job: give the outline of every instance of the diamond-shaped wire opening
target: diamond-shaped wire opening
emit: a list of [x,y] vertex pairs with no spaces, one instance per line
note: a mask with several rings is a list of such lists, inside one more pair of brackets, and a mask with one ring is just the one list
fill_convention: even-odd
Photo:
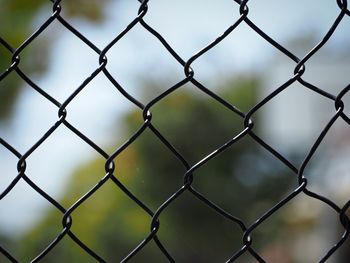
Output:
[[207,206],[189,192],[184,192],[181,196],[170,204],[160,215],[160,227],[158,233],[159,237],[172,254],[177,262],[188,262],[194,259],[201,261],[208,261],[212,262],[217,260],[223,262],[228,259],[232,251],[241,247],[242,230],[238,224],[226,218]]
[[[40,74],[29,76],[36,84],[57,100],[62,103],[80,86],[87,77],[99,67],[98,59],[99,55],[86,44],[60,24],[60,21],[55,21],[27,47],[23,51],[24,55],[29,59],[32,52],[32,47],[36,47],[40,44],[50,41],[55,41],[50,46],[55,51],[45,55],[47,56],[43,61],[47,61],[48,73],[44,75]],[[42,60],[41,58],[42,54],[36,54],[41,57],[35,57],[31,60]],[[55,34],[59,34],[60,38],[57,40]],[[69,71],[67,71],[66,65],[69,64]],[[54,60],[55,63],[49,63]],[[75,53],[71,51],[75,49]],[[58,52],[60,56],[56,56]],[[65,82],[61,82],[63,78]]]
[[247,224],[256,218],[284,196],[290,189],[295,187],[296,175],[278,160],[268,152],[255,143],[250,137],[245,137],[233,145],[225,151],[204,165],[195,172],[192,186],[204,196],[213,202],[229,213],[242,219]]
[[[63,125],[62,125],[50,136],[26,159],[27,163],[27,167],[26,171],[28,175],[39,187],[52,196],[56,198],[62,198],[70,182],[73,178],[75,170],[79,168],[79,166],[96,158],[98,160],[104,162],[105,158],[103,157],[91,147],[69,130]],[[91,181],[87,178],[83,179],[89,183],[90,188],[94,185],[95,181]],[[55,169],[48,171],[46,167],[56,167]],[[104,171],[103,166],[101,166],[101,171]]]
[[[186,60],[190,58],[194,53],[203,48],[215,39],[221,34],[239,18],[239,14],[236,8],[236,4],[227,0],[214,3],[197,0],[189,2],[184,1],[178,2],[176,6],[172,5],[170,1],[157,1],[149,3],[149,11],[145,17],[145,21],[163,36],[174,49]],[[196,19],[193,19],[193,14],[188,10],[195,10],[196,14]],[[220,12],[221,19],[214,18]],[[167,13],[166,19],[162,16],[163,12]],[[195,41],[189,41],[189,39],[195,39]],[[162,20],[162,24],[158,22]],[[186,26],[187,30],[183,30]],[[168,29],[172,27],[172,31]]]
[[[292,262],[295,258],[295,254],[291,251],[295,241],[293,239],[298,235],[297,231],[304,231],[307,236],[309,228],[313,227],[312,222],[305,222],[310,224],[303,227],[296,225],[288,224],[288,219],[293,216],[293,210],[287,208],[290,208],[295,199],[299,199],[300,194],[284,206],[275,212],[253,230],[250,234],[252,241],[252,246],[259,255],[267,262],[285,262]],[[275,204],[260,204],[263,208],[255,215],[255,219],[247,223],[247,227],[258,219],[264,213],[270,209]],[[290,211],[289,218],[286,217],[286,211]],[[282,198],[279,200],[274,200],[277,204]],[[305,221],[298,221],[301,225]],[[257,210],[253,206],[251,209]],[[246,252],[244,253],[248,255],[250,253]],[[245,262],[243,261],[236,260],[239,262]],[[285,197],[288,193],[287,193],[282,197]],[[306,219],[306,214],[304,218]]]
[[[343,89],[347,86],[350,81],[348,74],[350,67],[345,52],[334,52],[335,47],[332,46],[327,49],[326,50],[322,49],[311,58],[306,64],[306,70],[303,79],[325,91],[336,96]],[[334,76],[338,76],[335,79]]]
[[[23,87],[21,93],[22,93],[15,106],[13,115],[17,116],[7,123],[7,127],[0,133],[0,136],[18,150],[23,153],[27,151],[31,147],[47,132],[58,119],[57,113],[59,109],[53,104],[34,90],[27,84],[23,81],[21,81]],[[4,86],[12,82],[8,77],[3,80]],[[17,74],[15,72],[11,72],[9,76]],[[23,127],[25,127],[25,132],[23,132]]]
[[342,207],[350,198],[349,192],[347,187],[350,181],[350,176],[348,172],[349,168],[348,163],[346,159],[350,151],[350,146],[348,142],[349,138],[348,134],[349,128],[347,123],[345,123],[340,116],[330,129],[322,142],[318,147],[312,158],[305,169],[304,174],[308,179],[309,183],[308,187],[311,191],[316,192],[332,200],[339,206]]
[[[185,171],[186,171],[182,163],[174,155],[150,130],[146,130],[133,144],[123,151],[120,155],[115,158],[116,170],[115,174],[118,179],[145,204],[155,211],[165,200],[183,185]],[[158,165],[162,163],[161,167]]]
[[[1,200],[0,209],[2,216],[2,226],[8,225],[8,230],[11,234],[14,256],[27,260],[35,257],[60,233],[62,228],[59,217],[63,214],[49,202],[40,195],[22,179],[21,179],[11,191],[10,193]],[[28,237],[28,243],[31,239],[32,250],[26,252],[26,246],[15,238],[21,237],[20,241],[25,241]],[[44,231],[35,234],[34,231],[28,231],[28,229],[35,225],[39,225],[43,226]],[[41,225],[42,220],[46,220],[48,222],[45,226]],[[29,205],[27,200],[31,200],[31,203],[36,205]],[[49,215],[46,215],[47,210],[51,211]]]
[[[61,17],[75,29],[96,45],[97,47],[102,48],[108,44],[118,33],[125,29],[128,25],[137,15],[140,4],[138,1],[104,1],[97,11],[103,11],[103,17],[95,19],[85,20],[84,17],[76,17],[68,11],[66,10],[65,6],[70,5],[74,6],[80,2],[76,1],[74,2],[61,2],[62,8]],[[81,9],[77,9],[77,11],[84,11]],[[97,2],[100,0],[93,1]]]
[[255,229],[252,233],[253,240],[260,244],[259,253],[267,260],[279,256],[278,253],[273,254],[272,247],[283,251],[288,250],[285,256],[290,261],[302,261],[317,262],[331,249],[333,245],[339,241],[344,231],[344,227],[341,226],[338,213],[327,205],[320,201],[312,198],[302,193],[300,193],[284,206]]
[[[137,204],[131,200],[111,181],[108,181],[89,198],[82,203],[72,212],[73,224],[71,228],[72,232],[87,245],[108,261],[119,261],[123,258],[148,234],[151,217],[141,208]],[[72,195],[77,196],[77,188],[83,188],[82,184],[86,185],[86,182],[82,183],[83,179],[78,181],[78,177],[75,177],[77,181],[71,186],[76,187],[69,191],[63,203],[70,203],[77,198],[72,198]],[[79,178],[85,179],[85,177],[91,175],[80,170]],[[101,171],[91,166],[89,172],[92,170]],[[99,179],[95,177],[97,183]],[[111,247],[116,247],[112,251]],[[79,192],[85,192],[85,190]]]
[[[198,92],[197,88],[190,84],[188,86],[182,87],[174,93],[169,95],[158,102],[150,109],[154,116],[152,122],[167,139],[175,146],[188,162],[195,163],[222,145],[230,139],[234,137],[244,129],[242,118],[235,113],[202,92]],[[196,147],[196,151],[191,150]]]
[[[66,108],[67,112],[67,116],[66,120],[77,129],[100,147],[105,148],[125,140],[127,135],[124,134],[125,128],[125,124],[121,121],[126,112],[136,108],[132,103],[129,103],[109,81],[103,74],[99,74],[70,102]],[[143,124],[140,119],[139,125]]]
[[[288,44],[283,42],[285,37],[289,38],[293,35],[297,35],[301,39],[309,34],[310,37],[310,32],[316,33],[317,39],[312,43],[305,43],[308,45],[302,50],[298,50],[294,47],[290,47],[290,51],[294,53],[295,51],[297,56],[304,56],[320,40],[333,23],[340,11],[335,2],[328,1],[319,6],[318,0],[313,0],[306,3],[300,0],[292,2],[284,1],[277,2],[269,0],[264,2],[254,1],[249,1],[247,5],[248,5],[250,11],[248,16],[251,21],[267,34],[281,44]],[[284,11],[288,9],[288,13]],[[266,19],[267,16],[271,19]],[[300,19],[301,16],[305,19]],[[304,26],[306,23],[308,26]]]
[[[287,158],[291,158],[291,151],[298,151],[303,152],[304,157],[326,124],[335,113],[333,100],[321,96],[298,83],[294,83],[269,101],[254,113],[252,118],[260,129],[256,133],[270,145]],[[300,161],[294,163],[296,166],[301,164]],[[319,114],[321,110],[324,114]]]
[[[157,39],[144,29],[141,25],[137,24],[107,52],[108,63],[106,68],[119,84],[131,95],[138,99],[142,98],[142,100],[155,97],[176,83],[185,78],[183,71],[183,66],[174,59]],[[155,89],[153,85],[157,84]],[[154,83],[151,80],[154,79]]]

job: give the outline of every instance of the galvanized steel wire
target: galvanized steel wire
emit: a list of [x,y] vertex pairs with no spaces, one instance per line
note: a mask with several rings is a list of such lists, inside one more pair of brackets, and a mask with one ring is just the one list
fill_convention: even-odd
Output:
[[[98,252],[91,249],[70,230],[73,224],[72,213],[95,193],[103,185],[108,181],[112,182],[131,200],[146,212],[152,220],[149,233],[121,262],[127,262],[151,242],[155,243],[166,259],[171,262],[175,262],[175,256],[171,254],[156,234],[162,226],[159,217],[173,202],[186,192],[190,193],[208,207],[240,227],[242,234],[242,247],[237,251],[232,251],[231,257],[227,258],[227,262],[233,262],[246,253],[250,253],[258,262],[266,262],[263,258],[254,248],[253,238],[255,229],[277,211],[298,195],[305,195],[329,206],[333,211],[339,215],[339,220],[344,228],[344,233],[334,246],[329,248],[319,262],[326,262],[339,247],[345,242],[349,234],[349,219],[345,213],[350,205],[350,200],[342,208],[320,193],[312,192],[308,187],[308,179],[304,174],[305,169],[331,127],[338,120],[350,124],[350,119],[344,112],[344,104],[342,99],[350,89],[350,84],[337,94],[332,94],[319,88],[302,78],[306,70],[305,63],[325,45],[342,21],[350,15],[347,0],[334,0],[339,9],[339,13],[332,25],[319,43],[303,57],[298,57],[259,28],[249,17],[249,0],[234,0],[233,5],[237,7],[240,15],[236,21],[211,43],[186,60],[182,58],[163,36],[144,20],[148,10],[148,0],[141,1],[134,18],[125,29],[118,33],[109,44],[102,48],[98,47],[75,28],[61,16],[61,0],[52,1],[52,12],[44,23],[29,37],[17,47],[12,47],[4,38],[0,38],[0,43],[12,55],[12,62],[0,76],[0,82],[12,74],[16,74],[45,99],[57,107],[58,116],[57,120],[34,145],[25,152],[20,152],[4,139],[0,137],[0,144],[17,158],[17,168],[18,174],[0,195],[0,200],[7,196],[19,181],[23,181],[44,198],[62,213],[62,230],[42,252],[30,262],[40,262],[66,236],[75,242],[83,250],[98,262],[106,262]],[[219,158],[220,154],[246,136],[250,137],[294,173],[298,186],[250,225],[226,211],[195,189],[192,185],[195,178],[194,173],[213,158]],[[295,63],[294,71],[290,73],[290,78],[260,101],[248,111],[244,112],[208,88],[195,77],[195,72],[190,66],[199,58],[219,43],[244,23],[254,32],[289,59]],[[243,129],[224,144],[193,165],[172,144],[152,123],[152,107],[160,101],[188,83],[192,83],[199,91],[215,100],[223,106],[242,119]],[[297,81],[306,88],[323,97],[334,102],[334,114],[323,129],[302,163],[300,167],[296,167],[285,157],[256,134],[254,130],[254,115],[266,104],[280,93],[288,88]],[[56,200],[34,183],[26,173],[27,160],[56,130],[59,126],[64,126],[91,147],[105,159],[105,176],[70,207],[64,207]],[[65,101],[61,102],[47,93],[33,81],[20,69],[21,63],[21,53],[40,35],[49,28],[54,21],[58,22],[77,37],[81,41],[82,45],[86,45],[97,54],[99,65],[69,96]],[[109,50],[129,32],[135,25],[141,25],[145,31],[153,36],[183,68],[184,74],[183,79],[144,105],[121,86],[107,68]],[[90,82],[99,74],[105,75],[113,86],[131,103],[138,107],[142,113],[144,122],[135,133],[110,155],[67,120],[67,107]],[[186,171],[183,177],[183,185],[169,197],[154,211],[150,208],[124,185],[120,181],[115,175],[114,159],[138,139],[147,130],[151,131],[182,164]],[[1,244],[0,252],[12,262],[18,262],[15,255],[6,250],[5,244]]]

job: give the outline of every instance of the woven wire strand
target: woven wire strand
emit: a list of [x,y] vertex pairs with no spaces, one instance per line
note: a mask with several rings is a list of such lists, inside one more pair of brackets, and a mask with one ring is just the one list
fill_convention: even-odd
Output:
[[[57,107],[58,119],[26,152],[21,153],[4,139],[0,137],[0,144],[18,159],[17,164],[18,174],[0,195],[0,200],[6,197],[19,182],[23,181],[46,200],[62,214],[62,231],[30,262],[40,262],[66,236],[76,243],[79,247],[98,262],[106,262],[101,255],[91,249],[71,231],[73,222],[72,213],[95,193],[108,181],[113,182],[116,188],[122,191],[127,197],[148,214],[151,220],[149,234],[120,262],[126,262],[130,260],[151,242],[155,243],[166,259],[170,262],[176,262],[173,256],[158,237],[157,233],[161,227],[160,216],[177,199],[186,192],[191,194],[210,209],[229,220],[241,229],[242,237],[242,246],[229,257],[226,262],[234,262],[247,252],[259,262],[266,262],[254,248],[253,236],[256,228],[295,197],[303,194],[327,205],[339,216],[339,221],[344,228],[344,233],[334,246],[328,250],[319,262],[325,262],[345,241],[349,234],[349,219],[345,213],[350,205],[350,200],[341,208],[331,200],[308,189],[308,180],[304,175],[304,171],[312,157],[334,123],[338,120],[343,120],[350,125],[350,119],[344,112],[344,104],[342,99],[350,89],[350,84],[337,94],[331,94],[306,81],[302,76],[306,71],[305,63],[326,44],[344,18],[350,15],[346,0],[334,0],[339,9],[339,14],[320,42],[315,46],[302,58],[298,57],[259,28],[249,17],[249,0],[234,0],[232,4],[238,9],[240,15],[226,30],[209,44],[190,57],[187,61],[182,58],[163,36],[144,20],[148,10],[148,0],[139,1],[140,5],[133,20],[103,48],[99,48],[61,16],[61,0],[52,1],[52,12],[41,26],[35,31],[17,48],[12,47],[7,41],[0,36],[0,43],[12,56],[12,62],[0,76],[0,82],[11,74],[16,74],[34,90],[49,102]],[[251,137],[254,141],[277,159],[293,173],[298,184],[290,193],[258,218],[249,226],[243,220],[231,214],[225,210],[194,188],[193,183],[196,179],[193,173],[247,136]],[[295,69],[284,83],[260,101],[247,112],[244,112],[208,88],[195,77],[195,72],[191,65],[198,59],[235,31],[242,24],[246,25],[261,38],[289,59],[295,63]],[[232,114],[241,118],[243,125],[243,129],[222,145],[193,165],[186,159],[152,122],[152,107],[177,90],[182,88],[186,83],[192,83],[198,91],[213,99],[229,110]],[[316,94],[334,102],[335,112],[316,139],[300,167],[296,167],[285,157],[261,138],[254,131],[254,115],[266,104],[297,81],[302,85]],[[27,160],[60,126],[64,126],[105,159],[105,175],[88,191],[72,205],[66,208],[33,182],[26,174]],[[99,65],[68,97],[65,101],[60,102],[43,90],[20,69],[20,61],[21,53],[51,25],[54,21],[58,22],[85,45],[97,54]],[[145,105],[140,102],[123,88],[107,69],[108,57],[109,50],[132,30],[136,25],[140,25],[149,34],[164,47],[171,59],[175,59],[183,68],[184,74],[183,79],[160,94]],[[122,145],[110,154],[106,152],[92,140],[67,120],[67,107],[97,75],[104,75],[117,90],[128,102],[139,108],[143,118],[143,124]],[[116,178],[114,160],[140,137],[147,130],[151,131],[156,137],[181,164],[186,171],[183,176],[183,185],[174,192],[154,211],[150,208]],[[1,243],[0,252],[12,262],[18,262],[15,255],[11,254]]]

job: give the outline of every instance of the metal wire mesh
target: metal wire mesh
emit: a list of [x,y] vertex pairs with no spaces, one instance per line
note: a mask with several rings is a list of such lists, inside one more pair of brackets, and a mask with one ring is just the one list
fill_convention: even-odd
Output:
[[[186,61],[182,59],[162,35],[145,22],[144,18],[147,14],[148,10],[147,0],[141,1],[136,17],[106,46],[101,49],[95,45],[61,16],[61,9],[60,0],[52,1],[52,13],[40,27],[18,47],[13,49],[4,38],[0,38],[1,45],[8,50],[12,57],[12,63],[0,76],[0,82],[14,72],[32,88],[44,98],[57,107],[58,113],[58,119],[52,126],[40,139],[25,152],[20,152],[4,139],[0,138],[1,145],[18,158],[17,166],[18,174],[0,195],[0,200],[6,197],[19,182],[23,181],[59,210],[62,214],[63,229],[56,237],[32,262],[37,262],[44,259],[62,240],[65,235],[75,242],[84,251],[99,262],[106,262],[98,253],[90,248],[76,235],[70,230],[74,223],[71,216],[73,212],[99,190],[107,181],[111,181],[131,200],[141,208],[152,218],[149,233],[121,262],[127,262],[147,246],[150,242],[154,242],[169,262],[175,262],[175,259],[158,237],[157,233],[161,227],[159,216],[177,199],[186,192],[191,194],[205,205],[241,228],[242,236],[242,247],[237,251],[232,251],[231,257],[227,258],[227,262],[234,262],[247,252],[259,262],[266,262],[253,247],[253,239],[254,231],[266,220],[298,195],[305,195],[327,205],[339,216],[339,220],[344,228],[344,233],[334,246],[327,251],[319,262],[326,262],[345,241],[349,234],[349,219],[345,213],[350,205],[350,200],[342,208],[320,193],[313,192],[308,189],[308,179],[304,176],[304,172],[316,150],[336,120],[341,119],[350,125],[350,119],[344,112],[344,104],[342,99],[350,89],[350,84],[337,94],[329,93],[304,80],[305,63],[325,45],[345,17],[350,15],[346,0],[335,0],[339,10],[339,14],[320,42],[302,58],[298,57],[264,32],[249,18],[248,0],[236,0],[232,3],[239,9],[240,16],[223,34]],[[196,190],[192,185],[195,179],[194,172],[215,158],[246,136],[250,137],[295,174],[299,186],[291,190],[288,196],[281,200],[259,217],[253,224],[249,225],[220,207]],[[200,57],[213,48],[244,23],[254,32],[296,64],[294,70],[284,83],[246,112],[242,111],[209,89],[195,78],[191,65]],[[172,145],[152,123],[152,107],[160,101],[188,83],[192,83],[199,91],[215,100],[241,118],[245,128],[224,144],[192,166],[180,152],[176,150],[176,145]],[[286,158],[256,134],[254,130],[254,115],[266,104],[284,90],[288,89],[296,81],[316,94],[334,102],[335,110],[333,115],[317,138],[300,167],[296,167]],[[36,185],[26,173],[27,160],[55,131],[59,126],[64,126],[91,147],[105,159],[105,175],[101,180],[70,207],[64,207],[47,193]],[[64,102],[60,102],[46,92],[32,81],[20,68],[20,57],[22,52],[56,20],[98,55],[99,65],[89,77],[84,80]],[[170,57],[172,57],[183,67],[184,73],[183,79],[144,105],[124,89],[106,68],[108,57],[108,51],[130,31],[135,25],[141,25],[143,29],[154,36],[166,49]],[[137,106],[142,113],[144,122],[134,134],[121,146],[111,154],[107,153],[67,120],[67,107],[88,84],[99,74],[105,75],[117,90],[131,103]],[[186,171],[183,177],[183,185],[169,197],[154,211],[147,206],[116,178],[114,159],[138,139],[147,130],[151,131],[168,150],[175,157],[181,162]],[[16,255],[9,253],[1,243],[0,252],[12,262],[17,262]]]

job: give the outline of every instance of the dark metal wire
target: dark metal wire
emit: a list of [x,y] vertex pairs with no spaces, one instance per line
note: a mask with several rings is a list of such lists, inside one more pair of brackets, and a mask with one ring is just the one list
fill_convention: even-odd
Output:
[[[0,137],[0,144],[18,159],[17,166],[18,174],[0,195],[0,201],[22,180],[57,209],[62,213],[62,231],[30,262],[40,262],[66,236],[75,242],[84,251],[98,262],[106,262],[103,258],[90,248],[70,230],[73,223],[72,213],[96,192],[109,180],[130,199],[147,213],[151,219],[150,232],[121,262],[127,262],[143,249],[152,240],[169,262],[175,262],[174,258],[162,243],[157,234],[161,226],[159,217],[176,199],[186,192],[191,194],[211,209],[240,227],[242,234],[242,247],[237,251],[232,251],[232,255],[226,262],[233,262],[244,254],[249,253],[259,262],[266,262],[254,249],[252,237],[255,229],[277,211],[298,195],[304,194],[326,204],[339,215],[339,221],[344,228],[344,232],[336,244],[328,250],[319,262],[325,262],[348,238],[350,226],[346,211],[350,206],[350,200],[341,208],[331,200],[320,194],[310,191],[307,187],[308,182],[304,174],[305,169],[330,129],[336,121],[340,119],[350,124],[350,119],[344,112],[344,105],[342,98],[350,91],[350,84],[337,94],[331,94],[306,81],[302,77],[306,70],[306,62],[326,44],[345,16],[350,16],[350,12],[347,5],[347,0],[336,0],[335,4],[339,7],[339,13],[333,24],[320,42],[301,59],[268,35],[249,19],[248,0],[233,0],[234,4],[238,5],[240,16],[219,36],[212,42],[200,50],[186,61],[175,51],[162,35],[144,20],[148,10],[148,0],[139,0],[140,6],[136,16],[111,42],[102,49],[96,46],[62,17],[60,0],[52,1],[52,13],[43,24],[16,49],[10,46],[6,40],[0,37],[0,43],[12,56],[11,64],[0,75],[0,82],[11,74],[16,74],[21,78],[34,90],[58,108],[58,118],[51,128],[25,152],[21,153],[5,140]],[[229,213],[195,189],[192,185],[195,179],[194,173],[204,165],[246,136],[250,137],[295,174],[298,186],[250,225],[246,225],[241,219]],[[296,64],[293,74],[287,81],[260,101],[246,113],[242,111],[209,89],[194,77],[195,72],[191,64],[217,45],[244,23],[259,36]],[[215,100],[236,115],[242,118],[243,130],[196,163],[191,165],[180,152],[153,124],[151,110],[154,105],[177,90],[182,88],[186,83],[191,83],[201,92]],[[323,129],[299,168],[294,166],[289,160],[254,133],[254,114],[269,101],[288,88],[295,82],[299,82],[306,88],[334,102],[335,108],[335,113]],[[64,126],[84,142],[91,147],[105,159],[105,176],[70,207],[65,208],[47,193],[36,185],[26,174],[27,162],[28,157],[42,145],[60,126]],[[98,55],[99,66],[86,78],[66,100],[61,103],[38,86],[20,69],[20,56],[24,49],[48,28],[56,20]],[[108,51],[120,40],[137,24],[141,25],[144,29],[159,41],[165,49],[184,69],[184,78],[180,81],[144,105],[124,89],[106,68]],[[67,107],[98,74],[104,74],[119,93],[123,95],[127,101],[137,106],[142,114],[144,122],[120,147],[110,154],[106,152],[92,140],[67,121]],[[139,138],[147,130],[151,131],[182,165],[186,171],[183,177],[183,185],[173,193],[154,211],[147,206],[114,176],[115,166],[114,161],[119,155]],[[13,254],[0,245],[0,253],[12,262],[18,262]]]

